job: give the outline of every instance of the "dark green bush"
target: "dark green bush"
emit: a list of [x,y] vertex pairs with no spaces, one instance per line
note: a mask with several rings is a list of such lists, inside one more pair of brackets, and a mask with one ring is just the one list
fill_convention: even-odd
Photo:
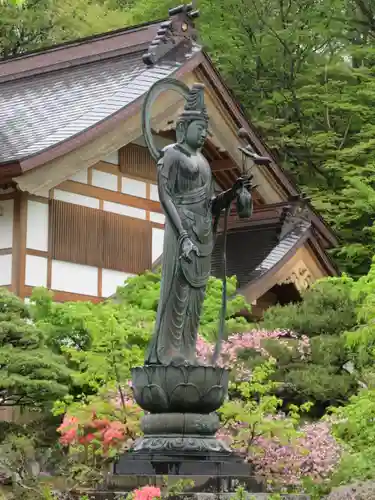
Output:
[[[316,416],[321,416],[327,407],[340,405],[347,401],[352,394],[357,391],[358,385],[355,377],[346,372],[343,367],[347,360],[343,336],[321,335],[310,340],[310,349],[302,357],[300,350],[301,345],[299,340],[291,338],[273,339],[267,339],[262,342],[262,347],[276,360],[277,366],[273,379],[281,383],[277,393],[284,401],[286,406],[291,403],[300,404],[310,401],[315,404],[311,412]],[[254,349],[247,349],[239,352],[239,358],[248,368],[253,369],[267,358]]]
[[261,323],[261,327],[267,330],[282,329],[290,330],[302,335],[306,335],[310,337],[321,335],[338,335],[353,328],[357,324],[356,311],[357,301],[352,298],[352,281],[347,278],[329,278],[317,282],[302,294],[302,302],[285,306],[274,306],[265,311],[263,319]]
[[337,372],[335,367],[313,364],[306,364],[303,368],[301,366],[284,371],[282,369],[278,371],[278,376],[283,380],[283,392],[287,400],[303,403],[309,401],[313,402],[319,406],[325,408],[332,405],[336,406],[345,403],[357,388],[357,383],[353,376],[345,372]]
[[315,337],[310,340],[311,352],[311,363],[319,365],[330,366],[335,366],[339,369],[348,361],[348,357],[345,346],[345,340],[343,336],[323,336]]

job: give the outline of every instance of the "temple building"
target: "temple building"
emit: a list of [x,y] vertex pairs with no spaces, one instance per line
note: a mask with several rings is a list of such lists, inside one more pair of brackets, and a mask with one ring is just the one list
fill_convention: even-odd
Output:
[[[195,82],[204,82],[207,109],[210,117],[209,136],[203,151],[211,166],[218,192],[231,186],[243,170],[238,129],[245,128],[254,152],[271,159],[269,166],[251,166],[257,188],[253,193],[255,206],[251,221],[239,220],[234,211],[230,214],[227,247],[228,275],[237,275],[239,289],[260,313],[266,307],[277,302],[286,303],[299,297],[300,291],[319,278],[337,273],[327,251],[336,244],[335,236],[320,217],[303,198],[248,120],[206,53],[199,44],[193,20],[197,13],[186,7],[170,11],[167,21],[145,24],[86,38],[0,61],[0,285],[5,286],[23,298],[29,297],[34,286],[43,286],[55,291],[55,300],[101,300],[114,294],[117,288],[126,278],[151,268],[159,262],[163,251],[164,216],[159,203],[156,181],[156,167],[142,138],[141,113],[145,92],[158,80],[171,77],[191,85]],[[182,108],[182,97],[173,92],[165,92],[158,97],[152,113],[152,126],[158,145],[162,147],[174,141],[175,120]],[[222,233],[219,233],[212,260],[212,274],[222,277]]]

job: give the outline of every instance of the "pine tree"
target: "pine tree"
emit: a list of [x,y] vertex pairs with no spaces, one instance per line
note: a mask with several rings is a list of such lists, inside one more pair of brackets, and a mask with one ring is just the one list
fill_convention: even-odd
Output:
[[40,330],[35,326],[30,318],[27,306],[17,297],[5,289],[0,289],[0,406],[19,406],[42,407],[68,394],[71,374],[63,357],[55,354],[45,346],[43,336]]

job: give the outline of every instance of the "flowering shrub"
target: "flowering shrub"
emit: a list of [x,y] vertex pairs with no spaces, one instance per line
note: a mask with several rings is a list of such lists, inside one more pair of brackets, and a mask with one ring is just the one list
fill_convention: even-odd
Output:
[[64,412],[64,419],[58,430],[61,435],[60,440],[61,444],[69,447],[73,454],[83,456],[85,464],[99,464],[101,459],[105,460],[115,455],[120,450],[129,449],[135,439],[140,433],[139,423],[142,411],[133,401],[129,387],[119,391],[109,389],[103,390],[101,394],[89,399],[84,402],[71,404],[67,406],[62,404],[56,407],[56,414]]
[[276,436],[272,438],[260,436],[254,439],[254,447],[259,450],[259,454],[255,455],[253,462],[256,467],[257,472],[267,477],[271,477],[279,483],[296,486],[301,485],[308,476],[313,482],[320,482],[330,478],[340,458],[340,448],[330,432],[330,427],[327,422],[318,422],[316,423],[306,424],[300,428],[297,436],[287,444],[281,439]]
[[[222,345],[222,351],[218,362],[220,366],[231,368],[235,367],[234,378],[248,381],[251,375],[251,370],[245,366],[245,362],[241,360],[241,352],[251,349],[258,353],[265,359],[272,359],[272,355],[267,348],[267,342],[278,340],[278,345],[290,351],[296,350],[297,355],[301,361],[307,361],[311,354],[310,340],[306,335],[299,338],[293,332],[286,330],[278,330],[268,331],[260,329],[238,334],[231,335]],[[197,342],[197,356],[199,360],[204,363],[211,363],[214,346],[199,336]],[[289,341],[293,340],[293,346]]]
[[341,448],[332,436],[329,423],[324,421],[300,426],[300,416],[302,412],[309,410],[310,405],[306,404],[299,407],[291,405],[288,414],[284,414],[280,410],[283,401],[272,395],[277,383],[270,381],[275,361],[270,360],[266,365],[255,368],[250,382],[233,384],[240,398],[227,402],[220,411],[224,427],[218,432],[218,438],[223,439],[247,460],[252,462],[258,474],[264,476],[272,482],[274,486],[301,487],[307,478],[315,482],[324,482],[329,479],[340,458]]
[[134,490],[131,496],[134,500],[152,500],[156,499],[161,498],[161,491],[159,487],[151,486],[145,486],[145,487],[138,489]]
[[61,434],[60,443],[66,446],[73,445],[82,445],[85,447],[92,445],[98,451],[107,456],[110,450],[117,449],[124,444],[127,437],[127,426],[121,422],[117,421],[111,421],[105,418],[99,418],[93,413],[90,421],[84,422],[80,422],[78,418],[67,414],[58,430]]
[[[227,341],[223,342],[221,354],[219,362],[220,366],[233,366],[233,361],[237,361],[238,354],[242,351],[248,349],[252,349],[258,352],[264,356],[269,358],[269,354],[264,345],[267,340],[279,339],[280,344],[287,348],[292,349],[293,347],[288,343],[288,339],[298,340],[297,347],[302,359],[306,359],[310,354],[310,339],[306,336],[299,337],[291,331],[285,330],[278,330],[270,331],[259,329],[261,330],[252,330],[249,332],[230,335]],[[213,351],[213,345],[207,342],[206,340],[199,336],[197,342],[197,356],[201,361],[206,363],[210,362]]]

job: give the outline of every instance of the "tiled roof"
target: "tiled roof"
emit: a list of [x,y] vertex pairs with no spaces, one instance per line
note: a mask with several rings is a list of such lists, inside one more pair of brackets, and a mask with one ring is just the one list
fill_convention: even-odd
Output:
[[305,240],[312,223],[303,221],[298,224],[284,237],[281,240],[269,253],[255,268],[250,275],[248,281],[252,281],[259,278],[270,270],[293,250]]
[[183,54],[172,51],[153,66],[146,66],[142,60],[142,52],[89,63],[73,67],[26,77],[15,81],[0,83],[0,163],[12,161],[32,156],[90,128],[122,109],[144,94],[155,81],[173,74],[193,53]]
[[[226,257],[227,259],[227,276],[237,276],[239,288],[250,282],[250,277],[253,271],[267,256],[278,243],[278,230],[277,226],[268,227],[260,226],[254,228],[228,232],[227,237]],[[213,276],[223,279],[223,235],[219,234],[217,238],[215,247],[212,256],[212,267],[211,272]]]
[[[311,225],[309,222],[302,221],[280,240],[279,239],[281,224],[275,224],[267,227],[263,225],[228,232],[226,253],[227,259],[227,276],[237,276],[239,289],[260,278],[275,266],[290,252],[305,240],[308,231]],[[212,275],[219,278],[223,277],[222,257],[223,253],[223,237],[220,233],[217,239],[212,258]]]

